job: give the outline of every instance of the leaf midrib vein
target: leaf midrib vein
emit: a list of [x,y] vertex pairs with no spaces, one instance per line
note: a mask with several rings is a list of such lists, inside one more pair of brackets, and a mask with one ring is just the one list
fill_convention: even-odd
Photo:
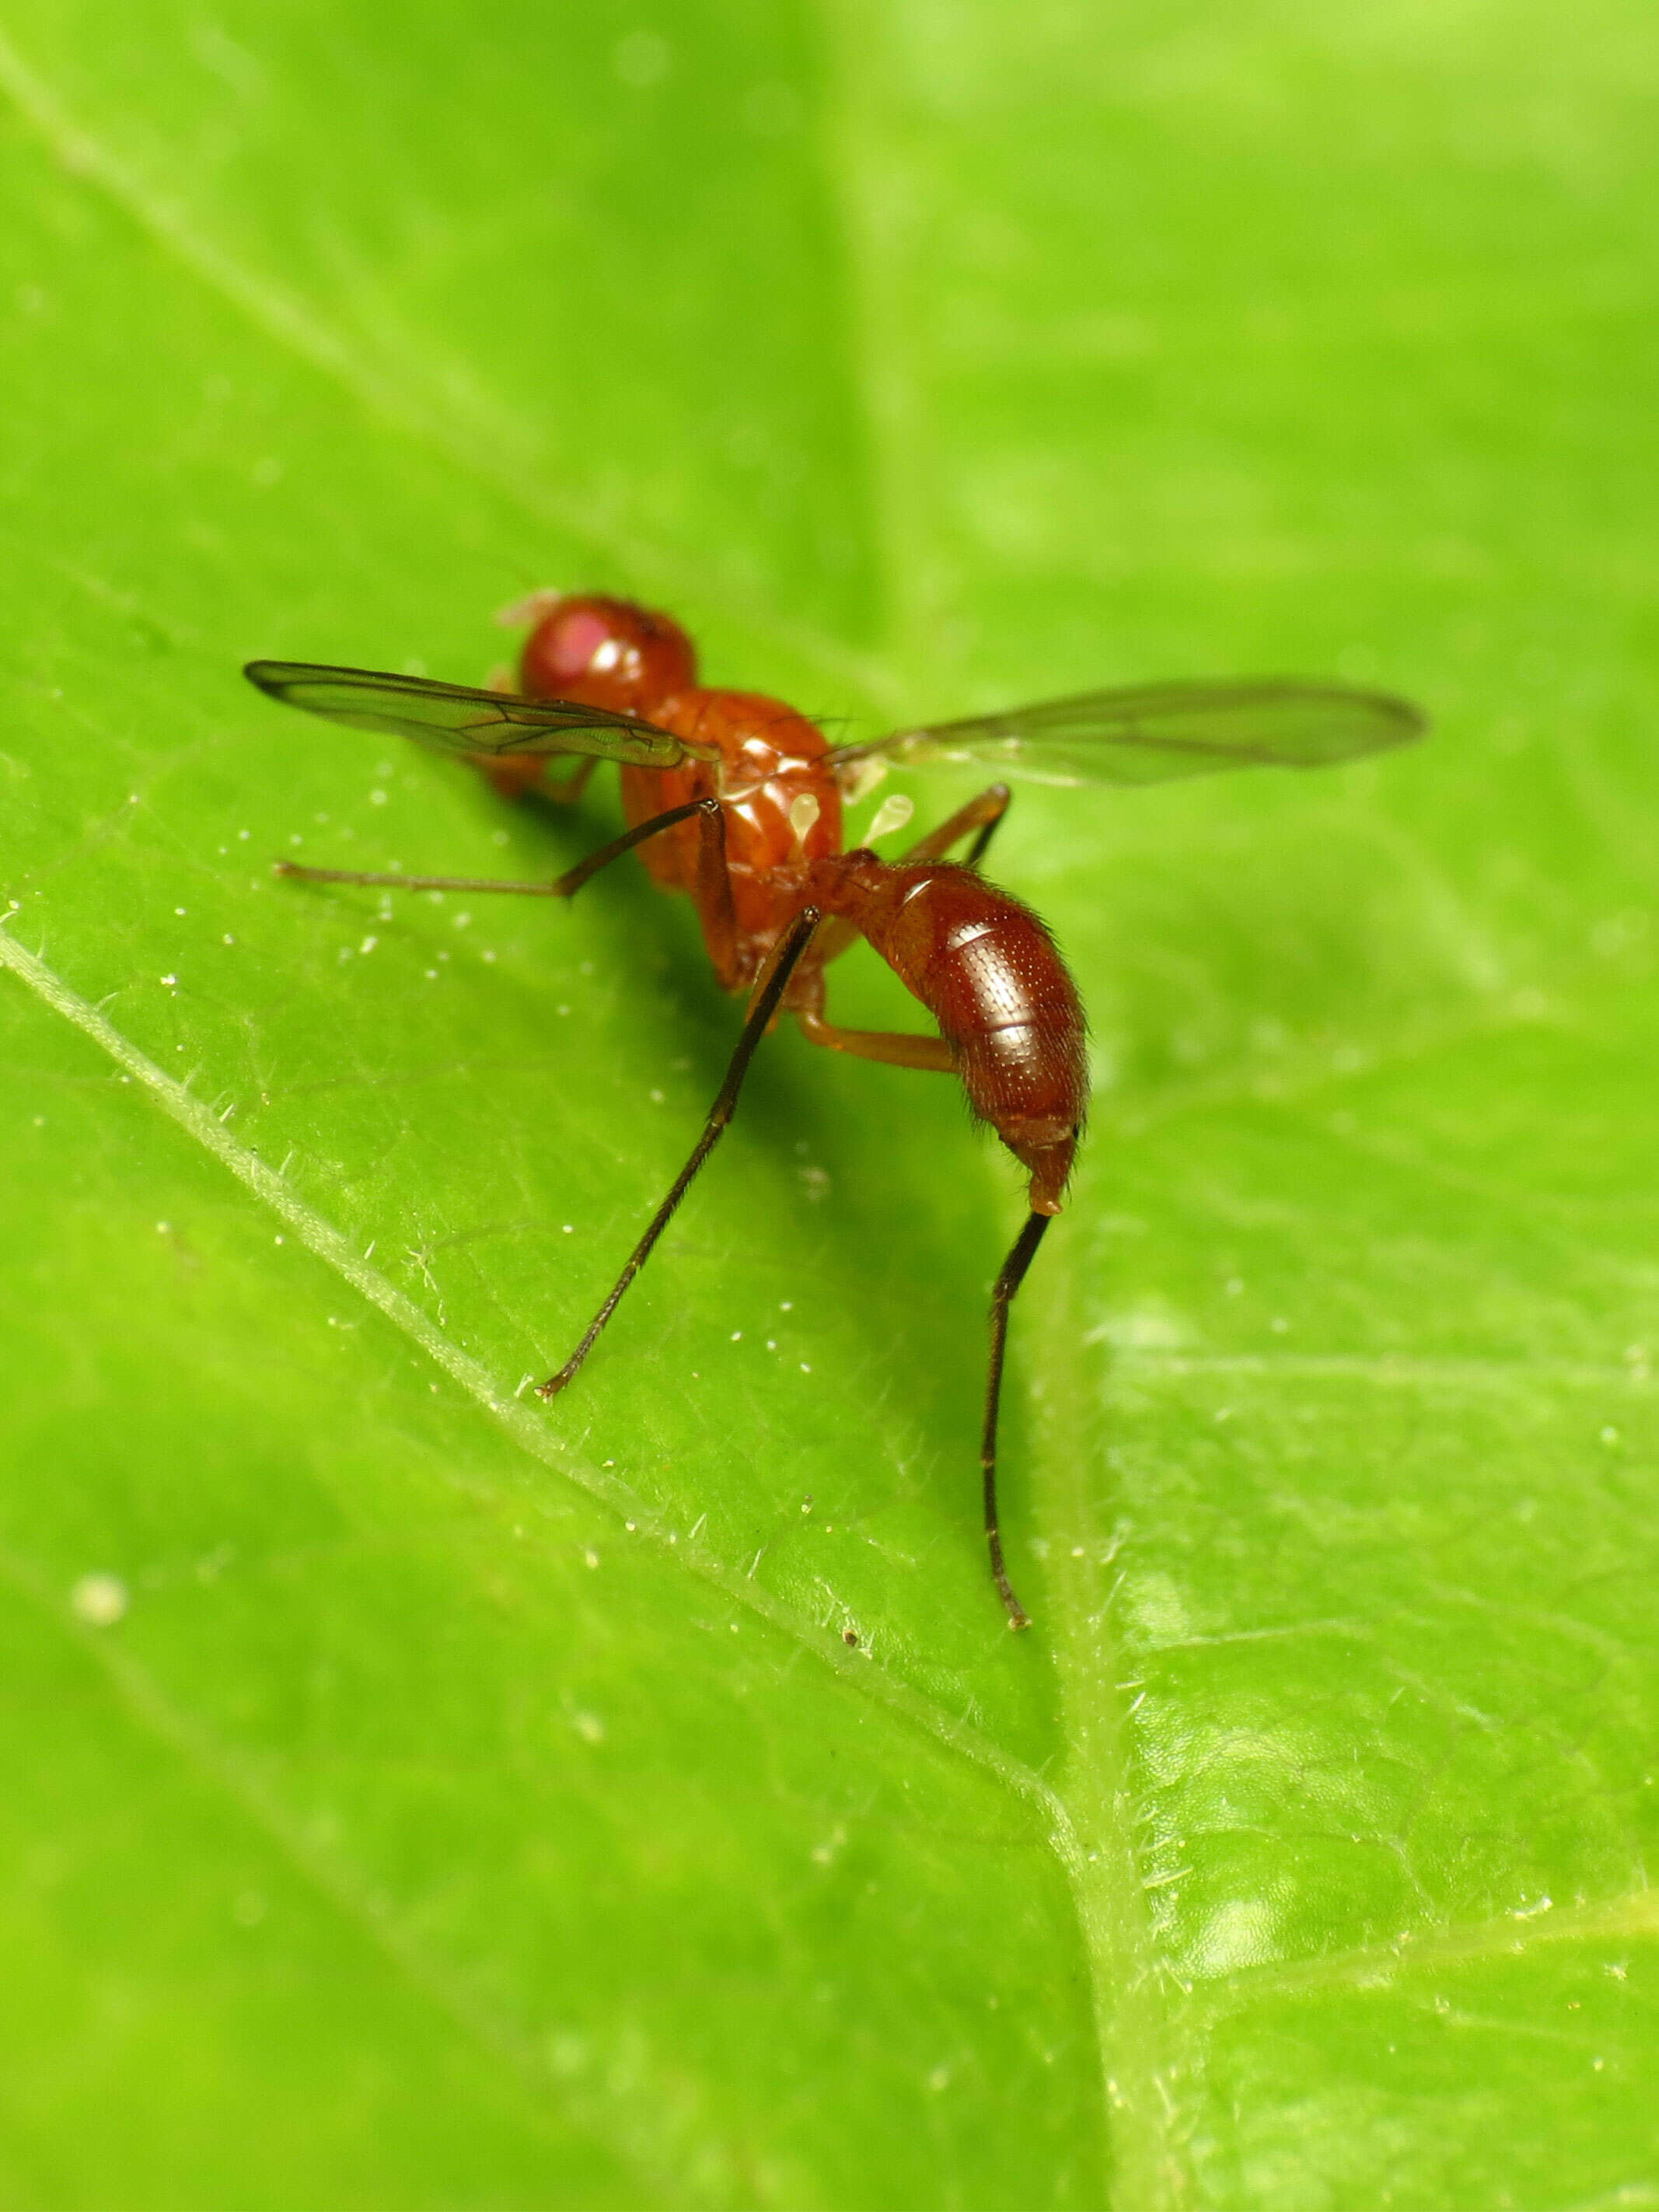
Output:
[[[904,222],[905,193],[880,173],[884,161],[902,169],[905,154],[884,131],[888,87],[879,81],[883,24],[879,14],[848,9],[846,0],[817,0],[838,158],[828,166],[836,180],[853,344],[849,369],[865,413],[870,455],[871,529],[879,545],[889,629],[907,641],[935,635],[943,598],[925,514],[933,471],[931,409],[914,363],[915,343],[906,312],[914,276],[895,230]],[[1126,1788],[1121,1701],[1106,1685],[1119,1670],[1080,1664],[1074,1623],[1055,1641],[1054,1660],[1064,1713],[1086,1750],[1058,1808],[1050,1836],[1066,1878],[1095,2033],[1094,2097],[1115,2197],[1121,2193],[1141,2212],[1163,2212],[1185,2195],[1168,2090],[1157,2053],[1165,2024],[1149,1947],[1150,1928],[1121,1814]]]

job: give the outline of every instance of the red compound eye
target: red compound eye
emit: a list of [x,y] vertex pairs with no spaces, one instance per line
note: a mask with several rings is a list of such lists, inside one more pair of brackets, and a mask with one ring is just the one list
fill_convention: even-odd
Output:
[[[564,681],[574,681],[586,674],[600,648],[611,636],[611,626],[596,609],[578,606],[565,613],[556,613],[546,625],[542,641],[541,665]],[[609,656],[612,665],[620,655]]]
[[563,698],[648,717],[662,702],[696,684],[695,653],[684,632],[669,618],[626,601],[598,595],[579,595],[562,599],[542,617],[526,641],[521,659],[521,686],[530,696]]

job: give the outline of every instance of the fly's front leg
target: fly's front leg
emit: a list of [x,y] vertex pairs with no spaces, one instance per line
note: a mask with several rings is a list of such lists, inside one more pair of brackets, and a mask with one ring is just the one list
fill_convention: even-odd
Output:
[[[561,781],[553,781],[547,777],[548,761],[544,757],[506,755],[497,759],[475,758],[471,763],[502,799],[516,801],[531,795],[563,805],[577,801],[599,763],[597,756],[580,759],[574,770]],[[507,684],[490,688],[510,689]]]
[[701,817],[705,862],[711,843],[718,850],[720,886],[724,891],[726,914],[730,917],[730,888],[725,868],[723,826],[719,801],[708,797],[671,809],[625,831],[548,884],[464,877],[415,876],[401,873],[320,868],[283,860],[273,863],[275,873],[302,879],[416,890],[453,890],[569,898],[605,866],[653,836],[696,816]]
[[[515,801],[531,794],[562,805],[574,804],[580,796],[599,763],[599,756],[579,757],[575,768],[561,781],[550,779],[551,757],[507,754],[496,758],[474,757],[473,764],[501,798]],[[520,696],[514,672],[508,665],[501,662],[492,668],[486,678],[485,688],[508,696]],[[522,611],[517,605],[503,611],[517,618]],[[538,619],[535,614],[525,613],[523,619]],[[528,609],[532,603],[526,599],[522,607]]]
[[542,780],[531,787],[538,794],[560,805],[572,805],[579,799],[599,763],[597,756],[580,759],[574,770],[562,781],[556,782],[547,777],[544,764]]

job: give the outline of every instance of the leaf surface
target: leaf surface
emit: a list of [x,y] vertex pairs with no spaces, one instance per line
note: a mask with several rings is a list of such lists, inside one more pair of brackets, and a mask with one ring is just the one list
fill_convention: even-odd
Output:
[[[0,1498],[2,2197],[18,2203],[1332,2206],[1643,2203],[1659,2192],[1650,1845],[1656,1822],[1653,1016],[1651,24],[1624,0],[1559,25],[1540,9],[1185,12],[1081,29],[1070,8],[538,9],[18,5],[0,52],[6,670],[6,1474]],[[1016,1180],[942,1084],[769,1042],[731,1133],[574,1391],[547,1410],[518,1391],[563,1356],[686,1151],[736,1034],[685,910],[620,866],[563,911],[277,883],[268,863],[546,876],[612,830],[599,780],[570,819],[509,809],[450,763],[266,710],[237,672],[257,654],[483,680],[504,647],[489,611],[548,582],[637,592],[689,624],[713,680],[774,691],[856,738],[1111,684],[1291,670],[1423,700],[1430,743],[1314,778],[1262,774],[1133,794],[1021,792],[994,860],[1055,926],[1092,1009],[1095,1121],[1074,1197],[1017,1309],[1003,1522],[1035,1632],[1007,1637],[984,1571],[974,1471],[986,1292],[1020,1215]],[[903,994],[855,955],[832,1001],[847,1020],[907,1025]],[[927,820],[973,784],[912,776]]]

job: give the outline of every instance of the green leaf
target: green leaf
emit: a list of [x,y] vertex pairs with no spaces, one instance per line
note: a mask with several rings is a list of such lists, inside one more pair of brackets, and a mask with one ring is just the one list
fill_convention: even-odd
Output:
[[[1656,1825],[1654,1049],[1652,22],[1637,6],[1162,9],[1137,19],[1058,6],[425,8],[17,4],[0,52],[5,633],[5,1481],[0,1492],[0,2198],[30,2205],[1524,2206],[1659,2202]],[[1297,671],[1402,690],[1437,717],[1426,746],[1320,777],[1250,775],[1128,795],[1022,793],[994,856],[1068,949],[1094,1018],[1094,1128],[1073,1197],[1016,1309],[1002,1520],[1033,1633],[1005,1633],[976,1525],[985,1295],[1020,1217],[1018,1179],[945,1085],[769,1041],[731,1132],[580,1381],[550,1409],[517,1390],[563,1355],[684,1155],[735,1036],[688,911],[618,867],[567,911],[278,883],[269,860],[544,875],[609,833],[611,795],[550,822],[410,749],[271,712],[236,672],[254,654],[483,678],[506,647],[490,610],[549,581],[634,592],[687,622],[714,681],[769,690],[855,733],[1121,681]],[[846,1018],[908,1025],[915,1011],[866,955],[836,973]],[[906,785],[933,817],[972,787],[916,774]]]

